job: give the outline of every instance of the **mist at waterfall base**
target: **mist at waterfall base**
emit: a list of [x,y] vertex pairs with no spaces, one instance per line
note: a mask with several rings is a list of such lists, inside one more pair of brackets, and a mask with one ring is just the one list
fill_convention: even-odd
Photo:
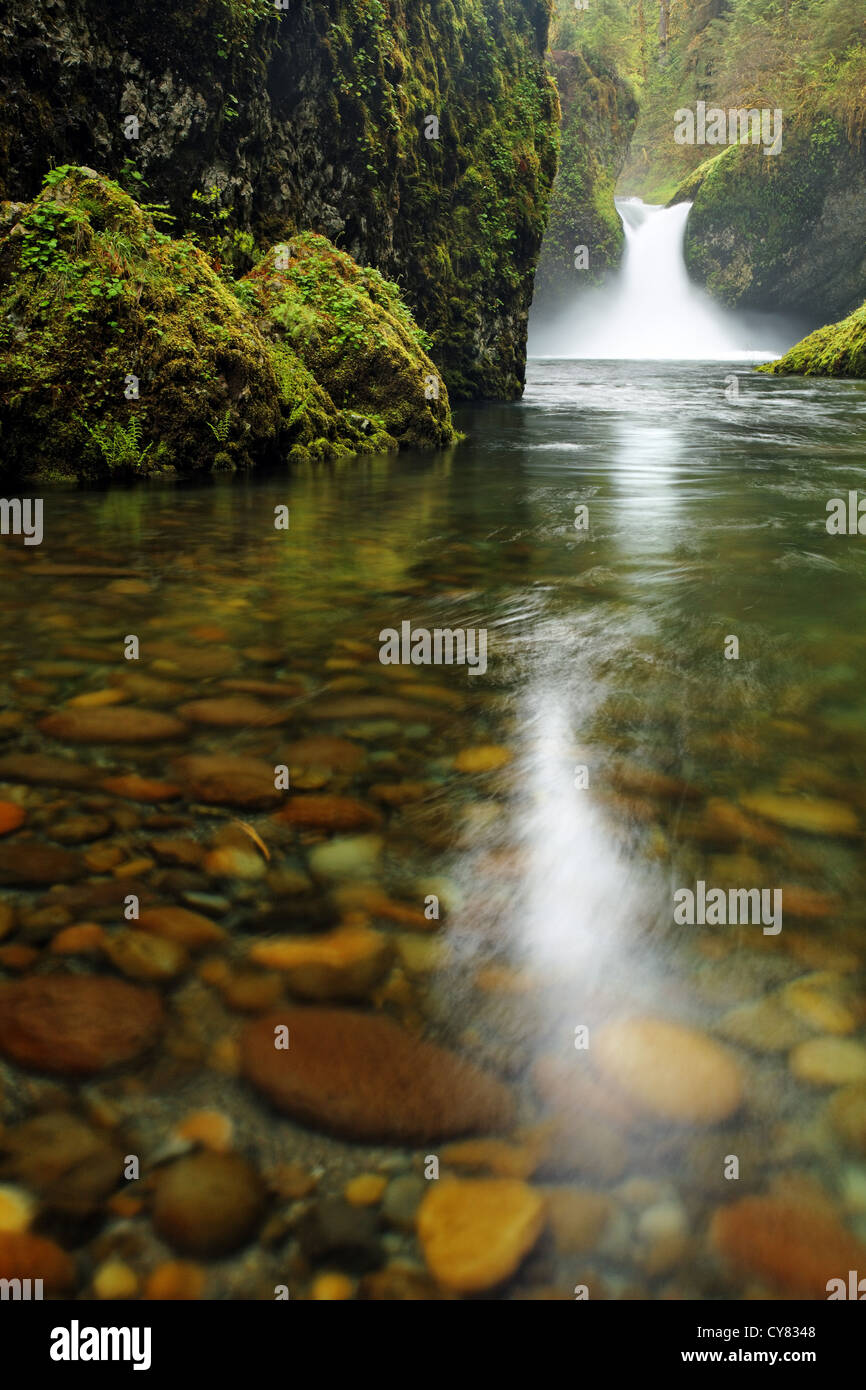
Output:
[[[683,252],[686,225],[691,203],[681,203],[669,208],[647,204],[635,197],[615,201],[626,234],[622,267],[600,288],[575,291],[574,297],[555,313],[530,315],[528,356],[579,359],[724,361],[758,362],[778,358],[803,335],[802,326],[779,315],[736,312],[720,307],[688,278]],[[583,272],[574,270],[576,282]]]

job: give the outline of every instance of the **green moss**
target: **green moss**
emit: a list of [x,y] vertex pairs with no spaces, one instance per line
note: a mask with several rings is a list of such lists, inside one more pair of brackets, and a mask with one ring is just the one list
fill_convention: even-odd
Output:
[[259,463],[346,457],[357,451],[395,449],[398,442],[440,445],[453,438],[446,393],[428,403],[423,396],[424,374],[436,370],[423,352],[423,337],[391,284],[317,237],[299,237],[293,272],[283,279],[270,263],[231,291],[192,242],[169,239],[119,185],[84,168],[64,167],[53,172],[33,204],[3,209],[0,238],[0,432],[5,470],[45,476],[58,457],[70,459],[79,478],[176,470],[190,472],[247,468]]
[[426,350],[430,339],[413,321],[396,285],[384,279],[377,270],[361,267],[322,236],[304,232],[273,248],[243,281],[259,298],[262,328],[292,360],[296,378],[300,364],[372,447],[406,446],[441,447],[454,440],[446,387]]
[[237,466],[248,466],[277,448],[281,422],[268,346],[197,248],[159,233],[146,213],[115,183],[85,169],[66,167],[53,171],[42,192],[0,242],[0,384],[4,403],[0,411],[6,466],[29,472],[59,454],[77,458],[79,475],[180,469],[191,472],[212,467],[216,444],[207,422],[229,416],[231,440],[225,446]]
[[777,310],[783,297],[804,313],[813,314],[842,312],[861,297],[866,289],[858,256],[847,266],[842,255],[826,249],[827,233],[822,219],[844,216],[846,192],[862,182],[861,161],[834,120],[826,117],[807,127],[786,129],[782,153],[768,157],[760,146],[732,145],[697,167],[679,186],[670,202],[692,201],[683,251],[690,274],[723,304]]
[[866,378],[866,304],[841,321],[818,329],[793,347],[781,359],[759,366],[756,370],[779,375],[796,374]]
[[[148,197],[167,205],[181,234],[192,234],[237,279],[250,269],[256,253],[289,233],[312,227],[398,283],[415,320],[429,334],[431,353],[457,394],[514,396],[523,388],[526,319],[555,167],[557,99],[544,63],[550,0],[294,0],[282,11],[269,0],[189,0],[161,8],[157,25],[148,7],[107,5],[106,0],[77,0],[58,31],[50,10],[34,12],[27,0],[12,0],[13,23],[0,27],[0,60],[10,75],[0,91],[0,196],[30,197],[51,161],[99,162],[99,169],[146,185]],[[131,86],[146,108],[138,142],[125,140],[118,101]],[[81,86],[80,73],[91,68],[95,51],[104,65],[98,80]],[[439,118],[438,139],[427,139],[427,116]]]
[[[541,308],[553,307],[576,289],[601,283],[608,269],[619,263],[624,243],[623,227],[614,202],[615,187],[637,116],[636,102],[629,88],[599,59],[578,53],[556,52],[552,59],[562,110],[560,161],[550,205],[549,221],[535,281],[535,301]],[[575,270],[575,251],[578,244],[588,248],[588,267]]]

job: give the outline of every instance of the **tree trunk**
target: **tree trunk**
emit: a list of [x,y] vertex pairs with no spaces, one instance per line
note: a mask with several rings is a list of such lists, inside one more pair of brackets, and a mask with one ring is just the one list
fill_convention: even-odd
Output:
[[670,13],[670,0],[660,0],[659,9],[659,27],[658,32],[659,36],[660,52],[662,56],[666,55],[668,42]]

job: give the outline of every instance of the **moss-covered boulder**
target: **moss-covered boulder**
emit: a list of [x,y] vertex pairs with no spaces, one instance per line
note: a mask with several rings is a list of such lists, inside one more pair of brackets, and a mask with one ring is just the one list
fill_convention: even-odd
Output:
[[[200,250],[186,241],[172,241],[119,186],[87,169],[64,167],[51,173],[37,199],[17,212],[0,240],[0,440],[4,469],[44,475],[47,471],[82,476],[176,468],[188,473],[279,458],[286,387],[277,377],[268,344]],[[337,414],[322,401],[323,414]]]
[[796,374],[866,378],[866,303],[840,322],[820,328],[791,348],[781,359],[759,366],[757,370],[779,375]]
[[862,234],[866,218],[866,148],[849,139],[834,119],[818,117],[806,127],[785,128],[783,148],[778,155],[768,157],[760,146],[734,144],[701,164],[680,185],[670,202],[692,201],[684,249],[689,274],[721,302],[729,306],[787,313],[815,322],[843,316],[866,297],[866,243]]
[[441,447],[454,440],[447,391],[438,370],[425,351],[428,341],[405,307],[397,286],[385,280],[377,270],[362,267],[320,235],[304,232],[274,247],[240,284],[252,293],[261,311],[260,326],[281,352],[285,347],[302,359],[337,407],[348,412],[380,449],[401,446]]
[[158,229],[151,216],[115,183],[86,168],[65,166],[52,172],[34,202],[0,207],[0,470],[42,477],[94,477],[167,471],[190,473],[302,461],[319,461],[411,444],[440,445],[453,438],[446,392],[425,399],[425,383],[440,377],[420,345],[420,334],[394,288],[320,238],[298,238],[295,271],[282,280],[268,260],[259,275],[233,287],[220,277],[202,250],[186,239],[174,240]]

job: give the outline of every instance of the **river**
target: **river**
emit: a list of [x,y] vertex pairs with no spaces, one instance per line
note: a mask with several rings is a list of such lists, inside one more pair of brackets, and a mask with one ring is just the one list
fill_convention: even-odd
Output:
[[[150,1169],[188,1149],[177,1128],[204,1110],[206,1141],[238,1149],[272,1184],[284,1227],[246,1252],[207,1264],[207,1296],[269,1297],[285,1281],[303,1298],[321,1268],[367,1278],[385,1263],[426,1289],[417,1236],[396,1209],[423,1196],[425,1157],[445,1154],[443,1144],[351,1143],[275,1111],[238,1071],[237,1038],[247,1021],[285,998],[279,956],[249,957],[255,942],[330,929],[337,919],[388,938],[390,970],[353,985],[341,964],[311,996],[376,1011],[449,1046],[505,1080],[518,1101],[519,1127],[506,1158],[453,1153],[453,1173],[502,1169],[595,1195],[492,1296],[595,1297],[741,1297],[764,1286],[721,1265],[708,1233],[719,1205],[756,1193],[825,1202],[848,1233],[866,1238],[866,1167],[845,1115],[863,1105],[866,935],[861,828],[866,811],[866,556],[860,536],[828,534],[825,504],[861,483],[866,439],[866,383],[766,378],[736,363],[598,362],[533,360],[523,402],[461,409],[465,443],[445,454],[369,459],[295,475],[45,493],[44,545],[0,547],[3,642],[0,801],[18,803],[28,819],[1,843],[2,897],[17,916],[0,954],[7,979],[98,972],[157,987],[169,1012],[167,1042],[119,1073],[44,1081],[3,1062],[9,1126],[40,1110],[98,1120]],[[310,819],[286,822],[232,789],[212,797],[181,759],[193,753],[292,765],[293,797],[320,799]],[[131,951],[120,897],[133,887],[147,902],[191,908],[228,933],[194,959]],[[412,627],[486,629],[488,670],[383,666],[379,631]],[[317,1241],[297,1229],[302,1213],[370,1171],[398,1184],[380,1223]],[[759,922],[677,925],[673,894],[697,887],[782,890],[781,931]],[[141,1280],[168,1255],[151,1228],[148,1201],[119,1223],[100,1207],[104,1231],[73,1228],[87,1270],[116,1247]],[[78,881],[52,888],[40,849],[72,855]],[[637,1017],[696,1031],[638,1038],[607,1031]],[[134,725],[143,706],[181,720],[164,739]],[[272,1174],[289,1164],[313,1176],[285,1196]],[[171,784],[149,804],[140,783],[101,783],[130,774]],[[122,744],[111,721],[124,709],[130,721]],[[289,506],[288,530],[273,527],[279,506]],[[731,1154],[740,1162],[737,1182],[723,1175]],[[39,725],[71,707],[72,722]]]

